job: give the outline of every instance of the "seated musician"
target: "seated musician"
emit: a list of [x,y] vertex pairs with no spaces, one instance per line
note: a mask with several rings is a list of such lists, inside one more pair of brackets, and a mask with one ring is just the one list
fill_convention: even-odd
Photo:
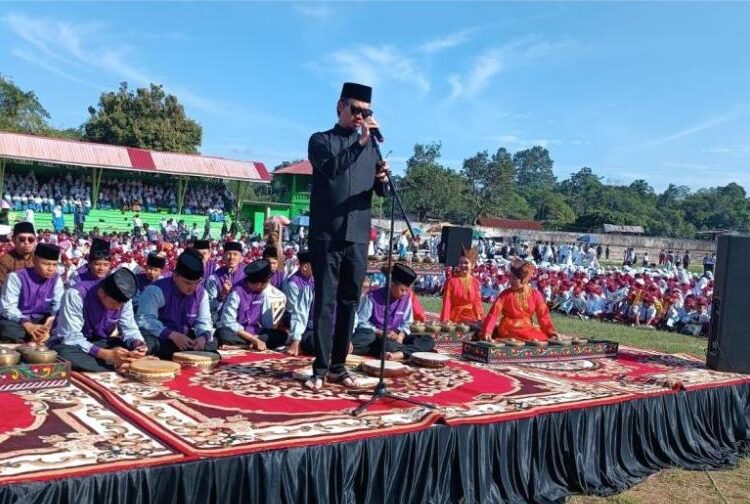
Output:
[[9,273],[0,295],[0,341],[7,341],[15,343],[22,343],[26,340],[42,344],[49,338],[60,304],[64,291],[63,283],[57,271],[60,254],[60,248],[55,245],[41,243],[36,246],[34,253],[33,266]]
[[137,292],[137,278],[128,268],[120,268],[98,283],[94,284],[84,284],[68,289],[63,296],[56,326],[53,332],[50,347],[58,352],[61,357],[70,361],[74,370],[94,372],[101,372],[124,369],[131,362],[145,356],[148,348],[135,321],[131,300]]
[[151,353],[163,359],[171,359],[174,352],[187,350],[204,351],[216,351],[217,343],[213,338],[214,329],[211,319],[208,297],[203,286],[204,264],[200,253],[190,247],[179,255],[172,277],[163,278],[145,288],[141,295],[136,320]]
[[137,310],[139,298],[145,288],[162,278],[164,270],[166,266],[166,257],[154,253],[148,255],[145,269],[136,275],[137,289],[136,295],[132,298],[133,310]]
[[222,308],[216,333],[216,337],[221,344],[238,345],[248,345],[260,351],[277,348],[287,343],[288,333],[278,327],[287,301],[283,293],[270,284],[272,273],[270,263],[264,259],[259,259],[247,265],[244,270],[245,280],[233,288]]
[[[413,309],[409,290],[417,275],[412,269],[405,265],[397,263],[392,268],[390,291],[391,303],[389,309],[385,338],[386,360],[400,360],[410,357],[413,352],[428,352],[434,350],[434,340],[428,335],[411,335],[410,326],[413,321]],[[371,290],[363,297],[357,312],[358,324],[352,337],[353,353],[359,355],[371,355],[379,357],[384,339],[383,332],[387,292],[386,287]]]
[[314,355],[312,316],[314,293],[314,279],[312,275],[310,256],[309,252],[302,250],[297,255],[299,269],[284,282],[284,290],[287,300],[285,315],[288,319],[289,333],[289,344],[285,352],[290,355],[299,355],[301,350],[308,354]]
[[238,242],[225,242],[223,250],[223,266],[217,269],[211,276],[206,279],[206,290],[209,296],[209,301],[211,310],[214,320],[218,320],[218,315],[222,305],[231,291],[237,283],[241,282],[245,277],[242,265],[243,261],[242,244]]
[[[525,341],[538,340],[545,341],[550,337],[558,335],[552,323],[548,307],[541,292],[531,287],[530,281],[535,269],[535,265],[520,259],[515,259],[511,264],[510,287],[504,290],[495,301],[479,333],[479,337],[488,340],[493,337],[502,339],[511,338]],[[531,319],[535,314],[539,325],[535,325]],[[499,326],[495,329],[499,320]]]
[[282,289],[285,275],[284,274],[283,264],[279,254],[279,250],[274,246],[266,246],[263,251],[262,258],[268,261],[271,267],[272,272],[272,276],[270,281],[271,285],[278,289]]
[[69,280],[69,286],[73,287],[80,284],[95,284],[104,279],[109,273],[111,268],[110,247],[110,242],[99,238],[94,238],[90,247],[88,256],[87,263],[77,269],[75,275]]
[[443,304],[440,319],[443,323],[448,322],[473,324],[481,321],[484,317],[484,308],[481,297],[481,288],[478,280],[473,276],[472,272],[478,258],[477,250],[472,248],[468,250],[464,249],[452,276],[447,281],[443,293]]

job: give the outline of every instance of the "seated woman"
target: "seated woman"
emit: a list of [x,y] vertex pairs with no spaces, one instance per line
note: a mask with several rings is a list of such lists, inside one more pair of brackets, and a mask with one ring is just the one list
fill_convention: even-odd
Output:
[[[549,337],[558,336],[551,320],[548,307],[541,292],[533,288],[529,284],[535,268],[533,264],[516,258],[511,264],[510,287],[506,289],[500,294],[490,310],[479,334],[480,338],[488,340],[493,337],[501,339],[512,338],[524,341],[546,341]],[[533,323],[532,318],[535,313],[539,326]],[[495,328],[500,318],[500,322],[496,330]]]
[[478,258],[477,250],[473,249],[463,251],[453,276],[447,280],[443,293],[443,305],[440,317],[441,322],[467,323],[471,324],[476,323],[484,318],[484,308],[482,302],[479,281],[471,274]]

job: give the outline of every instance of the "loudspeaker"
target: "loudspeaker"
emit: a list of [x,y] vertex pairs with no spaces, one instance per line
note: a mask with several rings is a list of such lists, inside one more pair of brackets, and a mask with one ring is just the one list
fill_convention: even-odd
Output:
[[714,293],[708,340],[707,359],[706,366],[712,369],[731,372],[750,373],[750,297],[747,292],[750,282],[750,236],[725,235],[718,238]]
[[470,227],[463,227],[443,226],[441,240],[438,251],[438,256],[439,262],[448,266],[456,266],[461,255],[462,247],[471,248],[473,229]]

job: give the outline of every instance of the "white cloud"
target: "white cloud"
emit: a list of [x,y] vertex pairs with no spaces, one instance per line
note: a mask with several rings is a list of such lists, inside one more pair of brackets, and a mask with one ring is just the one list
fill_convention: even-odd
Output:
[[739,107],[735,108],[722,114],[716,115],[700,122],[684,128],[659,138],[644,143],[643,147],[653,147],[658,146],[710,129],[738,118],[746,111]]
[[486,137],[486,140],[499,143],[503,146],[514,147],[525,147],[540,146],[546,148],[552,145],[558,145],[564,143],[560,140],[540,138],[536,139],[532,139],[522,138],[513,134],[504,134],[500,135]]
[[[90,84],[83,78],[75,75],[98,75],[103,72],[138,85],[147,85],[153,82],[162,82],[168,92],[177,94],[179,88],[179,99],[187,105],[210,113],[231,114],[232,107],[198,95],[176,84],[165,83],[163,79],[151,74],[148,70],[139,68],[130,61],[130,47],[123,45],[111,44],[107,42],[107,26],[101,23],[82,23],[78,24],[44,18],[34,18],[20,14],[8,14],[1,19],[17,37],[29,45],[24,48],[14,48],[11,53],[16,57],[73,82]],[[60,68],[61,64],[69,69]]]
[[327,73],[334,73],[339,79],[355,81],[375,86],[388,81],[395,81],[411,85],[424,92],[430,91],[430,80],[413,58],[403,54],[396,46],[386,45],[380,46],[362,45],[352,49],[343,49],[328,55],[322,60],[315,63],[314,68]]
[[294,10],[298,15],[320,21],[327,20],[333,16],[334,12],[332,8],[327,3],[319,3],[308,2],[294,5]]
[[470,40],[472,35],[476,32],[476,28],[470,28],[428,41],[421,45],[418,49],[420,51],[427,54],[433,54],[465,44]]
[[509,43],[503,46],[488,50],[475,57],[474,61],[470,69],[463,74],[454,74],[447,77],[452,91],[451,97],[455,99],[462,98],[472,98],[476,96],[489,85],[493,77],[513,66],[532,61],[547,58],[573,48],[573,44],[569,42],[554,42],[540,41],[535,37],[531,37]]

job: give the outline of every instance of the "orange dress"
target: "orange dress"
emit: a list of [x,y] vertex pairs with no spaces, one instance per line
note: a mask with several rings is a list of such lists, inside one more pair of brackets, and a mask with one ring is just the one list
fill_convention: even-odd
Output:
[[475,323],[484,317],[484,309],[481,297],[479,281],[473,277],[465,278],[467,277],[452,276],[447,282],[444,288],[443,297],[443,304],[440,319],[443,322],[466,323]]
[[[552,323],[548,307],[541,292],[536,289],[526,286],[526,300],[522,295],[522,291],[508,288],[502,292],[494,303],[483,325],[481,334],[485,335],[493,333],[495,338],[513,338],[526,341],[533,340],[546,340],[556,331]],[[532,318],[535,313],[539,326],[533,323]],[[495,328],[500,318],[499,327]]]

